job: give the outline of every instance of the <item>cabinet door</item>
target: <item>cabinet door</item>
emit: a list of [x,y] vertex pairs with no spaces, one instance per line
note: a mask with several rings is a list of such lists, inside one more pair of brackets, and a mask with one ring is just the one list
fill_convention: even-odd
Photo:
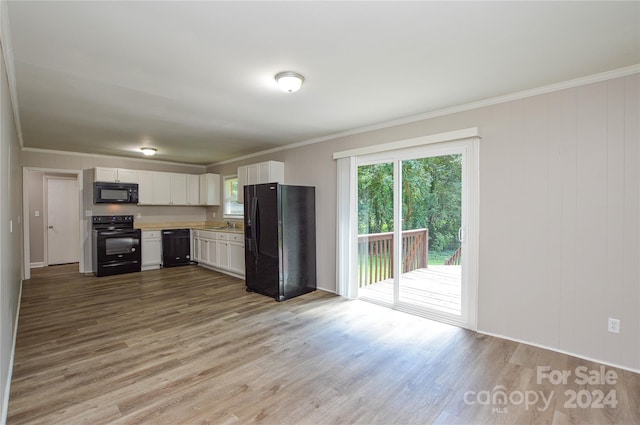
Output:
[[218,265],[217,263],[218,268],[225,270],[229,270],[229,259],[228,242],[223,240],[216,241],[216,245],[218,253]]
[[156,205],[170,205],[171,200],[170,189],[171,178],[170,177],[170,173],[160,172],[153,172],[152,175],[153,180],[152,193],[152,203]]
[[200,198],[200,175],[187,175],[187,205],[201,205]]
[[245,275],[245,264],[244,247],[243,243],[228,242],[228,249],[229,271],[242,275]]
[[200,238],[194,235],[192,241],[192,257],[193,261],[200,262],[201,262],[201,258],[200,251],[201,253],[200,246]]
[[136,170],[122,169],[117,169],[117,173],[116,178],[118,182],[125,183],[138,183],[138,171]]
[[116,182],[117,176],[117,170],[114,168],[96,167],[95,170],[94,181],[99,182]]
[[170,204],[175,205],[187,205],[187,174],[170,173]]
[[206,239],[200,239],[200,261],[205,264],[210,264],[209,257],[209,251],[210,241]]
[[279,183],[284,184],[284,163],[279,161],[268,161],[269,165],[269,179],[268,183],[275,182]]
[[265,183],[271,183],[272,181],[270,175],[270,162],[265,162],[257,164],[258,183],[260,184]]
[[238,179],[238,202],[243,204],[244,200],[244,186],[249,184],[247,178],[247,166],[240,166],[242,167],[238,167],[237,175]]
[[247,184],[250,185],[261,183],[259,181],[259,173],[258,164],[253,164],[248,166],[247,167]]
[[200,180],[200,204],[209,206],[210,205],[220,205],[220,175],[216,174],[208,173],[199,176]]
[[142,266],[151,266],[158,265],[158,266],[162,263],[161,248],[162,243],[160,238],[145,238],[143,235],[142,242],[142,249],[141,256]]
[[217,241],[213,240],[209,240],[208,242],[207,240],[208,250],[208,263],[212,266],[217,267],[218,265],[218,260]]
[[138,184],[139,186],[138,190],[139,200],[138,204],[145,205],[149,205],[153,204],[153,173],[150,171],[138,171]]

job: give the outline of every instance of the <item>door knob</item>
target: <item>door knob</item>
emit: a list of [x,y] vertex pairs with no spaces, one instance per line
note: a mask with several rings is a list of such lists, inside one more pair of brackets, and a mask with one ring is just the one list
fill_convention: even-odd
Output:
[[48,227],[49,229],[53,229],[54,226],[53,225],[49,225]]

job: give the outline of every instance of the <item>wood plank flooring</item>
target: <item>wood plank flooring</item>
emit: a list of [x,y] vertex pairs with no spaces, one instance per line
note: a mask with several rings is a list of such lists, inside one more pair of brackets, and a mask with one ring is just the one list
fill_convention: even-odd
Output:
[[[584,366],[589,370],[599,370],[600,365],[518,343],[485,336],[359,301],[350,301],[319,290],[281,303],[260,295],[245,292],[242,281],[202,268],[190,266],[99,278],[79,274],[75,265],[32,270],[32,279],[24,283],[7,424],[346,424],[565,424],[640,423],[640,375],[606,366],[618,376],[614,385],[577,384],[572,376],[566,385],[537,384],[536,368],[543,365],[562,372]],[[596,408],[567,405],[566,391],[582,391],[580,404],[597,391],[615,392],[617,407]],[[523,396],[533,399],[534,392],[550,399],[547,406],[540,401],[526,407]],[[500,404],[500,390],[508,396],[506,404]]]

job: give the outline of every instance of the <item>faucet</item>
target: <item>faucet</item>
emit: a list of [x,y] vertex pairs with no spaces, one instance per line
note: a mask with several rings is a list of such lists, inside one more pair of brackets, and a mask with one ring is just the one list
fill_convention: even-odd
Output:
[[227,221],[226,224],[227,224],[227,228],[235,228],[235,222],[233,222]]

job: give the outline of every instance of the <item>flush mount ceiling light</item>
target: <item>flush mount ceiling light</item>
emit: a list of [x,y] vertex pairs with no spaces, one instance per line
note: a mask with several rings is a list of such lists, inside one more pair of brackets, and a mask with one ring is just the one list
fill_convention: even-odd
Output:
[[154,156],[157,151],[157,149],[149,147],[143,147],[139,150],[146,156]]
[[288,93],[292,93],[298,91],[304,81],[304,77],[296,72],[290,71],[279,72],[275,77],[275,79],[278,85],[281,90]]

